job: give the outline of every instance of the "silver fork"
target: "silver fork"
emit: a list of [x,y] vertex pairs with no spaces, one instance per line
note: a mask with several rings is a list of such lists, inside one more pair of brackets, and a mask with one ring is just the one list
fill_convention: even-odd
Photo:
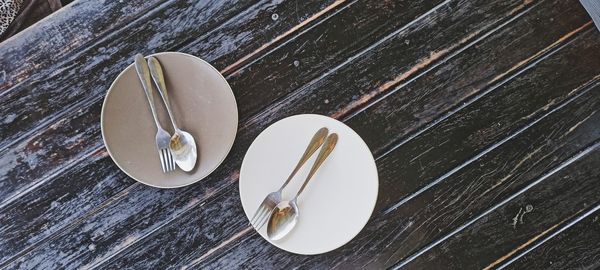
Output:
[[162,171],[165,173],[175,170],[175,162],[169,148],[170,139],[171,137],[169,133],[163,129],[158,119],[154,102],[153,94],[152,90],[153,90],[149,68],[144,56],[140,54],[136,54],[135,59],[135,67],[145,93],[148,99],[153,118],[157,127],[156,142],[156,147],[157,145]]
[[255,229],[258,230],[265,224],[274,208],[282,199],[282,190],[284,189],[294,176],[304,164],[316,151],[323,143],[328,133],[328,128],[323,127],[316,132],[296,166],[281,187],[277,190],[267,195],[254,214],[250,222]]

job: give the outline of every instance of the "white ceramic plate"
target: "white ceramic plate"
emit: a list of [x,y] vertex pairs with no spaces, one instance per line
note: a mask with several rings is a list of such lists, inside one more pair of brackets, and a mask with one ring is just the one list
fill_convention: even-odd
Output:
[[[111,157],[121,170],[137,181],[151,186],[163,188],[172,188],[185,186],[201,180],[217,168],[228,154],[233,144],[237,130],[238,118],[237,106],[232,90],[221,74],[208,63],[192,55],[172,52],[154,54],[163,67],[169,99],[179,127],[188,132],[195,138],[198,154],[197,164],[191,172],[185,172],[179,169],[165,174],[161,169],[159,157],[155,142],[156,130],[147,99],[133,65],[128,66],[117,78],[110,87],[104,101],[101,114],[101,126],[104,142]],[[172,134],[173,129],[170,123],[164,106],[155,86],[154,88],[154,100],[162,127]]]
[[[368,147],[357,133],[343,123],[331,118],[319,115],[306,114],[289,117],[279,121],[266,129],[257,137],[248,150],[242,164],[239,181],[241,202],[248,219],[252,216],[266,195],[278,189],[295,166],[315,132],[322,127],[327,127],[330,132],[338,133],[339,139],[335,149],[321,167],[299,198],[300,219],[293,231],[280,241],[271,241],[266,234],[266,225],[259,231],[260,235],[275,246],[287,251],[300,254],[318,254],[330,251],[344,245],[357,235],[369,220],[377,200],[378,190],[378,176],[375,161]],[[284,199],[290,199],[298,191],[317,155],[318,151],[304,166],[284,191]]]

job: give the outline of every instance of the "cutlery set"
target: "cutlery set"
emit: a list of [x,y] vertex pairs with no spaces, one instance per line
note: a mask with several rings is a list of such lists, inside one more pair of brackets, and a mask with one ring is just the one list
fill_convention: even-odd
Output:
[[[337,133],[329,134],[329,130],[323,126],[315,133],[297,164],[280,188],[266,196],[258,208],[250,221],[253,227],[258,231],[267,224],[267,236],[273,240],[280,240],[292,231],[300,217],[300,211],[298,205],[298,199],[312,178],[336,146],[338,139]],[[173,172],[177,166],[184,171],[189,172],[194,168],[197,160],[197,152],[195,140],[191,134],[180,129],[175,119],[169,100],[163,69],[159,61],[154,57],[146,58],[138,53],[135,57],[135,68],[139,79],[148,101],[157,130],[155,141],[163,173]],[[282,193],[298,172],[320,147],[320,150],[309,172],[302,185],[291,200],[283,200]],[[166,108],[173,131],[172,135],[161,126],[154,100],[154,85],[158,90],[159,95]]]
[[[300,216],[300,213],[297,201],[298,198],[314,175],[335,147],[338,139],[338,134],[334,133],[328,135],[328,129],[324,127],[316,132],[307,147],[296,166],[283,184],[279,189],[267,195],[254,214],[250,222],[255,229],[259,230],[267,223],[267,234],[271,240],[280,240],[289,233],[295,226]],[[320,147],[321,149],[315,161],[301,187],[294,197],[290,200],[282,200],[282,191],[288,185],[299,170],[306,162]]]
[[[240,201],[253,229],[272,244],[286,251],[307,255],[318,254],[338,248],[356,236],[367,222],[374,208],[378,192],[378,178],[376,165],[371,152],[362,138],[344,123],[330,117],[314,114],[300,114],[287,117],[269,125],[253,141],[246,151],[240,168],[238,181]],[[149,186],[161,188],[177,188],[193,184],[208,176],[224,162],[234,143],[238,126],[237,106],[234,93],[222,74],[207,62],[195,56],[176,52],[160,52],[147,56],[136,54],[133,63],[120,73],[107,92],[102,108],[101,119],[102,135],[108,153],[119,168],[132,178]],[[315,178],[319,178],[317,186],[308,187]],[[335,157],[330,156],[337,147]]]
[[[180,129],[176,123],[169,101],[165,80],[162,68],[159,62],[155,57],[150,57],[147,61],[142,54],[135,55],[135,68],[149,103],[152,115],[157,128],[156,139],[156,148],[157,146],[162,171],[165,173],[174,171],[176,166],[187,172],[191,171],[195,166],[197,158],[197,152],[195,140],[191,134]],[[172,136],[163,128],[159,120],[154,101],[152,80],[158,89],[159,95],[165,105],[174,133]]]
[[[342,122],[326,116],[314,114],[300,114],[287,117],[269,125],[253,141],[245,153],[239,172],[238,180],[240,201],[253,229],[272,244],[286,251],[306,255],[319,254],[338,248],[352,239],[365,226],[374,208],[378,192],[378,177],[375,161],[367,145],[358,134]],[[104,100],[100,119],[103,140],[109,155],[122,171],[140,183],[159,188],[179,188],[198,182],[208,176],[224,162],[234,143],[238,127],[238,109],[233,91],[221,73],[207,62],[193,55],[175,52],[161,52],[147,56],[136,54],[132,65],[123,70],[109,88]],[[317,186],[307,187],[316,178]],[[330,156],[337,147],[335,158]]]

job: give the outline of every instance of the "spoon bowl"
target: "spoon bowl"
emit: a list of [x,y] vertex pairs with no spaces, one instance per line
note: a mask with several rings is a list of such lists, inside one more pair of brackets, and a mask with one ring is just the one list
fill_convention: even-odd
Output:
[[197,159],[197,149],[195,141],[193,137],[190,133],[180,130],[176,130],[170,141],[169,147],[176,163],[182,170],[188,172],[192,170],[195,166]]
[[297,205],[296,199],[290,201],[283,201],[276,205],[271,214],[267,227],[267,233],[271,239],[276,240],[280,240],[291,231],[296,225],[298,221],[299,213],[299,209]]

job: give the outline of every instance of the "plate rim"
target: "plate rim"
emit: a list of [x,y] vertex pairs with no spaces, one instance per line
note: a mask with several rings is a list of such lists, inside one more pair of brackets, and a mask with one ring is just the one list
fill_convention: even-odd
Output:
[[260,134],[253,140],[245,154],[240,167],[240,174],[238,182],[238,187],[240,202],[244,211],[244,214],[249,221],[251,217],[246,213],[242,197],[243,197],[241,187],[242,168],[244,166],[247,155],[256,140],[269,128],[279,122],[290,118],[306,116],[319,117],[338,122],[346,127],[360,139],[360,146],[368,150],[374,169],[374,174],[377,187],[375,191],[374,201],[368,217],[361,226],[361,229],[338,246],[330,250],[315,252],[298,252],[286,249],[263,236],[258,230],[251,225],[251,228],[267,242],[281,250],[295,254],[304,255],[316,255],[329,253],[343,247],[351,241],[361,232],[362,232],[372,217],[379,198],[379,186],[380,188],[379,173],[376,161],[371,150],[362,137],[353,129],[345,123],[339,120],[326,115],[310,113],[304,114],[297,114],[285,117],[274,122],[266,128],[262,130]]
[[143,57],[148,57],[155,56],[175,54],[186,56],[202,62],[215,71],[224,82],[229,90],[228,92],[232,98],[235,110],[235,119],[236,125],[231,142],[229,144],[224,156],[221,159],[214,168],[208,170],[206,174],[186,184],[167,186],[154,185],[134,177],[122,167],[113,155],[106,141],[105,134],[105,126],[104,116],[107,100],[117,81],[124,75],[126,71],[134,66],[134,62],[130,64],[122,70],[116,78],[112,82],[105,94],[102,105],[100,116],[100,122],[103,144],[114,164],[116,164],[119,169],[129,177],[134,180],[145,185],[157,188],[166,189],[173,189],[188,186],[197,183],[212,174],[215,170],[221,166],[223,162],[229,155],[237,137],[239,122],[239,112],[237,102],[235,96],[231,87],[223,75],[216,68],[206,61],[196,56],[187,53],[168,51],[146,55]]

